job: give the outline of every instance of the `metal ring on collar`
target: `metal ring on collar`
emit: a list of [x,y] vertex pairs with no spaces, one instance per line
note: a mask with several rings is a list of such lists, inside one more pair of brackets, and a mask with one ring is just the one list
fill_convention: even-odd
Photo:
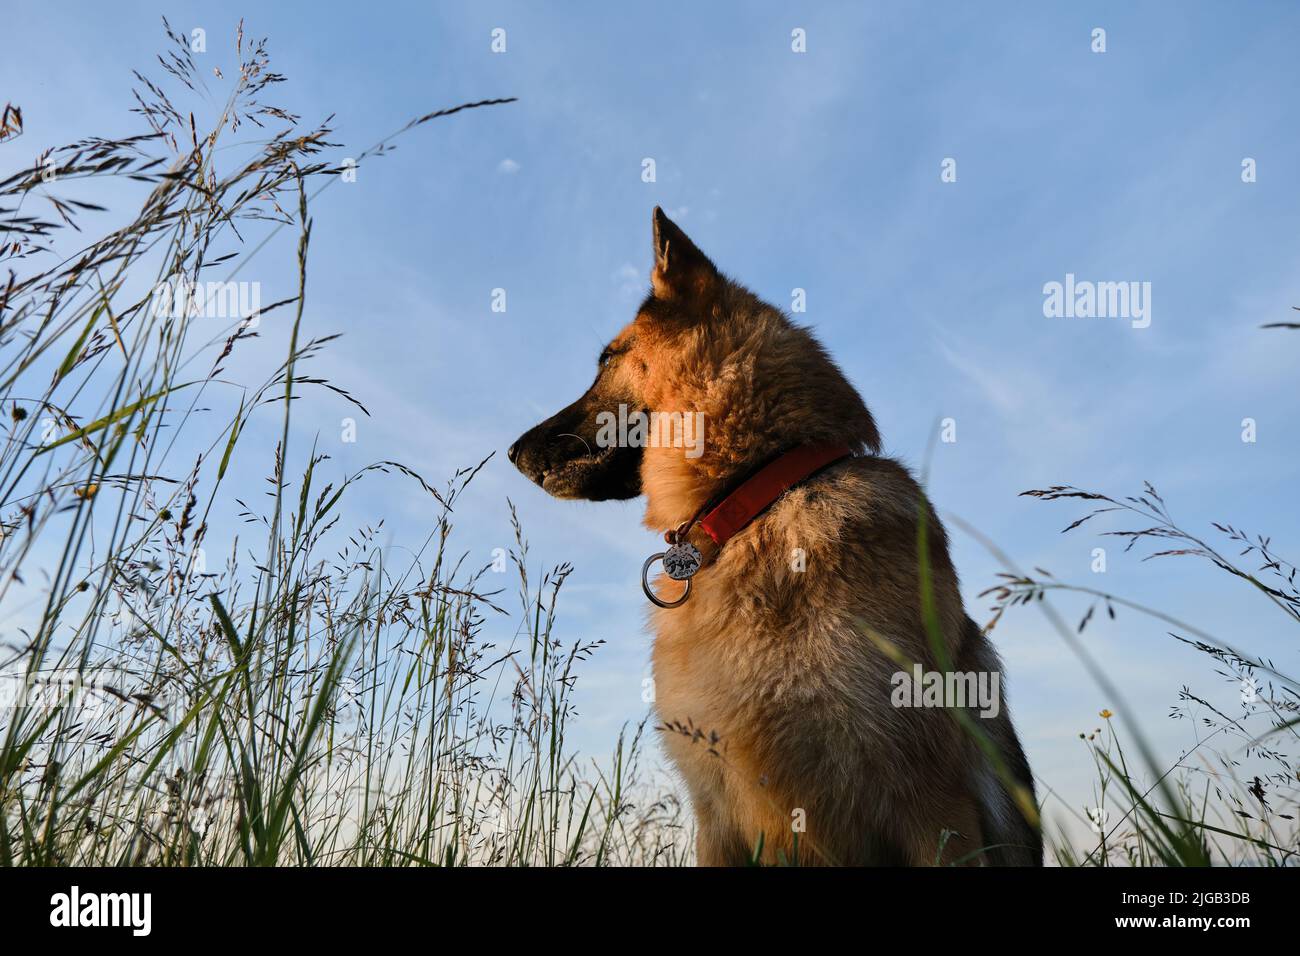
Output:
[[683,604],[691,594],[692,582],[691,578],[685,578],[686,588],[682,595],[674,601],[669,602],[663,600],[656,595],[651,587],[648,579],[650,569],[655,562],[660,560],[664,557],[665,551],[651,555],[645,562],[642,571],[642,583],[644,594],[657,606],[663,608],[674,608]]

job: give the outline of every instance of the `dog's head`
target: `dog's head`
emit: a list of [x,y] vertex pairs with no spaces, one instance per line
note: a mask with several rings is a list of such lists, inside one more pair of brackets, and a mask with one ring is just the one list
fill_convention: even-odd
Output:
[[633,319],[601,352],[595,381],[578,400],[519,437],[507,455],[523,474],[557,497],[600,500],[632,498],[653,487],[693,498],[767,456],[796,444],[843,440],[856,450],[879,447],[874,422],[859,397],[809,333],[726,277],[657,206],[653,215],[653,262],[650,292]]

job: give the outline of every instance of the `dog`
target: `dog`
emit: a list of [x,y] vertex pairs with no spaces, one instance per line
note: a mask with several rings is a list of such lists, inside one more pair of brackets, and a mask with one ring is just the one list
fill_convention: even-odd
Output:
[[[575,402],[520,436],[506,454],[521,472],[554,497],[600,501],[646,497],[645,525],[669,541],[664,573],[645,585],[652,609],[655,706],[665,750],[686,784],[696,821],[696,858],[699,865],[1041,865],[1043,852],[1032,775],[1003,700],[984,708],[929,693],[954,674],[998,677],[1002,664],[983,631],[965,614],[943,527],[919,485],[901,464],[882,455],[876,423],[859,395],[811,332],[721,273],[682,230],[655,207],[650,291],[633,319],[602,351],[593,385]],[[925,698],[899,687],[921,673],[934,674]],[[698,421],[704,435],[687,436]]]

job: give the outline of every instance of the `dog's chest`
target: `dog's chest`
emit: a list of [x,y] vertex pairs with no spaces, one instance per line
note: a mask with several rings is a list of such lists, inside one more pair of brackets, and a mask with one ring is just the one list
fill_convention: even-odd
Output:
[[710,733],[730,729],[736,709],[733,675],[727,673],[726,634],[705,634],[692,627],[689,620],[683,619],[658,629],[654,646],[655,707],[665,725],[680,724],[689,729]]
[[683,615],[658,627],[654,648],[655,706],[666,751],[698,797],[701,791],[721,787],[726,775],[721,766],[738,750],[746,748],[746,736],[752,729],[752,720],[746,719],[743,705],[737,698],[744,676],[735,672],[726,650],[729,634],[715,632],[703,633],[692,626],[691,615]]
[[780,637],[769,632],[772,624],[741,615],[719,613],[709,600],[707,590],[701,589],[699,604],[691,605],[696,595],[685,606],[656,613],[654,654],[655,704],[665,748],[694,791],[717,789],[751,763],[759,741],[770,738],[773,726],[785,722],[783,714],[789,704],[779,692],[778,682],[789,674],[789,664],[778,651]]

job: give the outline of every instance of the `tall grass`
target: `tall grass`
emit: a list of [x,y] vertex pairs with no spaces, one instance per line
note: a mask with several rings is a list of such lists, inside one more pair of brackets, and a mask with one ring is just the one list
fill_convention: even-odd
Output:
[[[264,99],[283,78],[271,71],[264,42],[247,42],[241,26],[235,41],[240,68],[205,129],[201,102],[210,92],[183,38],[167,28],[163,83],[137,74],[136,104],[146,131],[120,139],[88,139],[47,153],[0,183],[9,279],[0,296],[0,404],[7,417],[0,453],[0,606],[5,609],[0,721],[0,863],[7,865],[388,865],[676,863],[683,855],[680,807],[669,797],[638,803],[642,727],[628,729],[605,766],[581,762],[566,739],[576,668],[597,646],[562,643],[553,632],[556,602],[569,569],[560,565],[533,582],[519,523],[511,556],[519,577],[514,641],[498,647],[483,637],[488,617],[508,619],[501,598],[453,541],[453,507],[479,468],[464,469],[438,488],[399,462],[382,461],[330,481],[324,453],[297,440],[291,424],[294,405],[317,395],[365,409],[346,389],[310,374],[311,359],[334,338],[309,333],[310,198],[337,176],[327,125],[309,126]],[[298,277],[292,295],[214,328],[209,300],[178,309],[157,308],[158,284],[238,276],[281,228],[297,232],[295,261],[273,267]],[[384,523],[344,530],[341,510],[360,485],[377,481],[409,481],[428,499],[430,536],[399,566],[381,543]],[[82,240],[101,204],[74,197],[97,184],[138,183],[146,194],[137,214],[93,241]],[[226,371],[274,319],[288,338],[283,361],[260,383],[233,384]],[[210,524],[233,507],[246,528],[209,563]],[[3,147],[11,157],[22,141],[22,113],[5,109]],[[234,474],[260,459],[268,472],[262,490],[232,485]],[[399,134],[440,117],[502,99],[437,111],[408,123]],[[231,409],[223,423],[211,424],[222,403]],[[382,155],[388,139],[360,156]],[[192,112],[177,97],[200,100]]]
[[[1026,574],[972,527],[956,522],[979,539],[1010,569],[984,595],[994,599],[990,630],[1011,608],[1040,607],[1054,630],[1115,707],[1099,714],[1106,726],[1080,735],[1096,771],[1094,802],[1086,821],[1097,836],[1093,844],[1080,846],[1058,836],[1051,851],[1061,865],[1205,866],[1226,865],[1293,866],[1300,860],[1300,827],[1297,823],[1300,775],[1290,753],[1300,739],[1300,679],[1286,675],[1270,660],[1155,608],[1107,591],[1062,581],[1041,567]],[[1213,660],[1214,672],[1236,692],[1237,706],[1231,714],[1185,686],[1170,716],[1194,725],[1196,740],[1174,762],[1163,765],[1119,691],[1079,638],[1100,610],[1113,619],[1123,610],[1152,618],[1170,628],[1170,638],[1193,647]],[[1071,486],[1053,486],[1022,493],[1043,501],[1084,501],[1090,509],[1063,529],[1069,533],[1106,514],[1137,523],[1101,533],[1125,541],[1125,551],[1149,544],[1154,546],[1144,559],[1190,558],[1205,561],[1273,606],[1289,623],[1300,624],[1300,599],[1296,566],[1279,555],[1266,535],[1251,535],[1229,524],[1212,523],[1219,545],[1175,523],[1163,498],[1149,482],[1138,495],[1116,497]],[[1049,599],[1062,596],[1082,597],[1088,606],[1074,627],[1068,625]],[[1122,744],[1126,734],[1137,755],[1131,756]],[[1115,730],[1116,717],[1125,731]]]

